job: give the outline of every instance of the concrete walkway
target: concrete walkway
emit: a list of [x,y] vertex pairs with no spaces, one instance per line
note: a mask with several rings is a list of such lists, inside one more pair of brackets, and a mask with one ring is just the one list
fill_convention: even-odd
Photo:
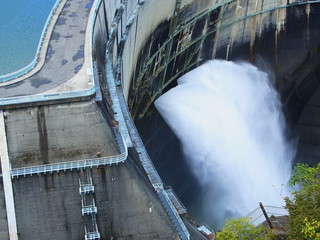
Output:
[[4,188],[7,218],[9,233],[9,239],[12,240],[18,240],[17,229],[16,217],[15,212],[15,206],[14,201],[12,184],[11,180],[10,167],[6,137],[4,118],[3,112],[4,111],[0,110],[0,153],[2,172],[3,182]]
[[52,34],[49,33],[50,39],[47,49],[43,47],[42,51],[45,51],[45,59],[43,67],[36,73],[32,76],[26,79],[20,78],[20,81],[14,80],[14,84],[9,82],[1,84],[0,91],[0,98],[37,94],[45,92],[57,92],[83,90],[92,87],[92,77],[90,72],[91,68],[91,57],[90,40],[92,25],[90,21],[94,12],[89,10],[94,9],[97,1],[92,0],[76,1],[68,0],[61,3],[63,7],[54,27],[52,29]]

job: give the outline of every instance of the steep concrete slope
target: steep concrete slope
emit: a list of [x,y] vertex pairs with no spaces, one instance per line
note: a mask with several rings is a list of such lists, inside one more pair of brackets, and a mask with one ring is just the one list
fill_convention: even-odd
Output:
[[69,104],[54,105],[42,107],[25,108],[6,111],[6,127],[9,150],[10,161],[13,168],[36,165],[75,160],[80,160],[95,157],[97,152],[100,152],[102,157],[119,154],[111,129],[108,125],[99,111],[97,104],[92,101]]
[[[101,235],[101,239],[179,239],[172,224],[153,189],[141,169],[134,164],[129,158],[125,163],[117,166],[95,168],[91,169],[91,175],[95,189],[94,193],[95,203],[97,207],[97,225]],[[46,238],[59,240],[84,239],[85,230],[84,229],[87,219],[81,215],[81,198],[79,194],[79,180],[85,174],[85,170],[79,171],[65,172],[29,177],[21,177],[13,180],[19,239],[28,239],[41,240]]]
[[5,199],[3,186],[2,175],[0,178],[0,205],[1,209],[0,214],[0,239],[7,240],[9,240],[9,235],[8,231],[7,218],[5,208],[6,208],[5,203]]

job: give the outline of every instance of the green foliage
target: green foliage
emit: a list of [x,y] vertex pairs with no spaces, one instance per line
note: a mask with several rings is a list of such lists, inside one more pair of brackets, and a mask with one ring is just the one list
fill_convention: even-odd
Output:
[[320,163],[315,167],[310,167],[309,165],[302,163],[297,163],[294,168],[292,176],[290,180],[290,184],[293,186],[297,184],[301,185],[302,187],[306,187],[311,185],[315,182],[319,181],[319,176],[317,176],[320,172]]
[[[320,162],[316,167],[311,167],[306,164],[298,163],[295,167],[290,182],[291,185],[300,187],[297,191],[293,192],[292,198],[285,198],[287,208],[289,212],[288,222],[286,227],[287,239],[290,240],[320,240]],[[224,227],[221,232],[217,232],[216,237],[217,240],[272,240],[285,239],[286,236],[274,235],[274,232],[262,227],[256,227],[250,223],[250,218],[242,218],[238,219],[233,219],[226,222]]]
[[320,171],[320,163],[315,167],[310,167],[305,164],[297,164],[294,169],[290,184],[295,185],[299,184],[302,188],[294,192],[293,199],[285,198],[286,203],[286,207],[289,212],[289,220],[287,226],[288,240],[320,240],[320,181],[319,177]]
[[237,219],[233,219],[229,221],[226,221],[224,227],[221,231],[216,233],[216,239],[219,240],[263,240],[270,239],[265,235],[268,231],[267,229],[261,226],[256,228],[255,227],[254,225],[250,223],[250,218],[241,218]]
[[320,226],[320,222],[316,220],[309,221],[308,218],[305,218],[304,221],[304,225],[302,231],[303,234],[306,239],[316,239],[316,240],[320,239],[320,230],[319,232]]

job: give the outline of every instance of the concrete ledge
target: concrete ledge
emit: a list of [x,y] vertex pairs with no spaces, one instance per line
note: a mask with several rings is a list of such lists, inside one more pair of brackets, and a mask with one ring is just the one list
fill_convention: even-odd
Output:
[[7,98],[0,99],[0,109],[8,109],[28,107],[45,105],[61,103],[83,101],[92,99],[95,95],[96,91],[95,85],[92,88],[80,91],[63,92],[55,93],[42,94],[37,95],[23,96]]
[[7,140],[5,128],[4,118],[3,111],[0,111],[0,150],[1,164],[4,188],[7,218],[8,223],[9,237],[10,240],[18,240],[17,227],[15,210],[15,206],[13,192],[12,184],[10,176],[10,165],[8,151]]
[[100,158],[96,158],[81,160],[65,162],[54,163],[50,164],[41,165],[16,168],[10,170],[12,178],[16,177],[23,176],[38,174],[54,173],[55,172],[59,173],[61,171],[71,170],[76,170],[95,167],[111,165],[115,164],[117,165],[126,161],[128,156],[128,148],[126,142],[120,132],[116,129],[115,133],[120,152],[122,152],[118,155]]

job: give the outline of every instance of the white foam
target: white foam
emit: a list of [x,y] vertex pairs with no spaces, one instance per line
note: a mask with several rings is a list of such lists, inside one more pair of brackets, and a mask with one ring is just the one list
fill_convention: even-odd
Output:
[[237,63],[220,60],[212,60],[181,77],[178,81],[178,86],[172,89],[156,100],[155,106],[182,143],[185,156],[190,166],[204,188],[203,205],[207,215],[215,221],[217,226],[221,226],[226,218],[243,216],[258,206],[260,201],[268,205],[280,206],[284,205],[283,197],[288,194],[285,186],[289,180],[291,164],[294,152],[286,140],[284,134],[284,124],[281,106],[277,93],[269,82],[268,75],[247,63]]

